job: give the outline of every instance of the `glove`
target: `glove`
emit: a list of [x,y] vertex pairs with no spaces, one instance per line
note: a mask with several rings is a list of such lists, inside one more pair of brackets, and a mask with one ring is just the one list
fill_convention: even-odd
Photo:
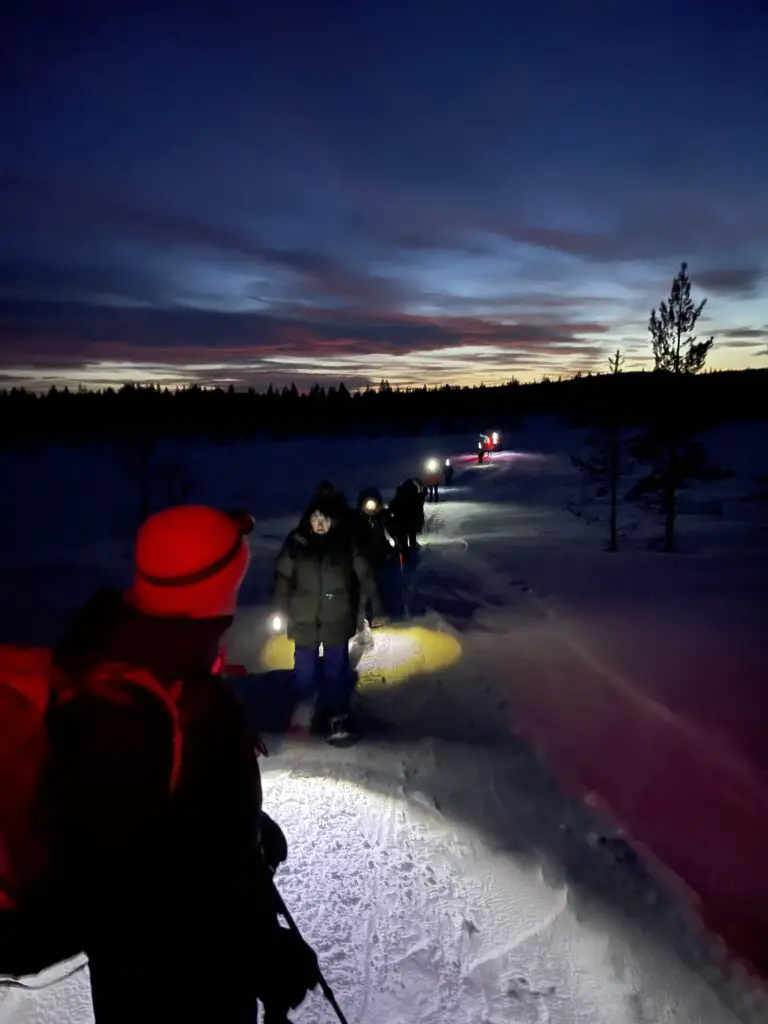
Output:
[[295,931],[280,927],[270,934],[259,965],[260,980],[257,986],[256,996],[263,1004],[266,1016],[273,1014],[275,1019],[279,1019],[279,1013],[285,1015],[289,1009],[296,1009],[304,1000],[308,992],[318,985],[320,977],[319,965],[315,953]]
[[261,850],[264,862],[269,871],[274,873],[278,866],[287,860],[288,852],[287,840],[281,828],[269,815],[262,811],[260,817]]

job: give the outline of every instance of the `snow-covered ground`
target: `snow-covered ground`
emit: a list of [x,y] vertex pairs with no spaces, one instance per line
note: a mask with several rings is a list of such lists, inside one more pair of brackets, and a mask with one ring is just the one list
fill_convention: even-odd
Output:
[[[457,462],[455,485],[430,513],[420,564],[409,584],[412,621],[382,633],[359,665],[361,709],[377,724],[367,741],[347,752],[270,735],[270,756],[262,762],[266,807],[286,829],[292,851],[279,883],[352,1024],[574,1024],[578,1022],[711,1024],[768,1019],[762,996],[705,936],[693,907],[718,931],[756,943],[768,926],[766,877],[765,719],[759,684],[768,677],[765,630],[766,540],[753,507],[738,500],[747,475],[764,471],[765,427],[719,430],[711,442],[739,477],[705,496],[707,505],[680,520],[685,555],[663,556],[646,550],[651,524],[630,510],[624,552],[607,555],[590,505],[580,519],[565,510],[581,489],[568,460],[580,437],[556,423],[530,422],[488,466]],[[0,512],[0,626],[3,640],[50,641],[93,585],[130,578],[130,489],[120,466],[101,451],[41,452],[1,459],[6,490]],[[353,494],[371,482],[389,491],[428,456],[461,453],[467,438],[196,446],[162,456],[188,464],[194,499],[251,507],[260,520],[253,541],[254,562],[231,639],[231,657],[253,673],[235,681],[256,721],[269,728],[284,694],[288,652],[267,633],[269,573],[277,549],[318,479],[325,475]],[[83,971],[43,991],[0,990],[0,1021],[89,1021]],[[334,1020],[318,995],[294,1015],[298,1024]],[[623,823],[641,860],[612,822]]]

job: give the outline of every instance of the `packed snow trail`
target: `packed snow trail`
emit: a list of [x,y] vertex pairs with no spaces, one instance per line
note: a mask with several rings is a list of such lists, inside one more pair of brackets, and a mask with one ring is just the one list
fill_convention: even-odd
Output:
[[[328,977],[351,1022],[397,1024],[502,1024],[624,1024],[669,1020],[699,1024],[727,1024],[738,1019],[697,973],[697,952],[670,908],[658,898],[649,879],[591,844],[582,819],[540,775],[524,747],[489,748],[426,739],[407,742],[367,742],[353,751],[334,751],[319,743],[287,743],[265,762],[265,800],[287,832],[292,859],[280,873],[279,884],[305,935],[315,944]],[[295,1015],[297,1024],[333,1019],[316,995]],[[620,903],[610,891],[624,887]]]

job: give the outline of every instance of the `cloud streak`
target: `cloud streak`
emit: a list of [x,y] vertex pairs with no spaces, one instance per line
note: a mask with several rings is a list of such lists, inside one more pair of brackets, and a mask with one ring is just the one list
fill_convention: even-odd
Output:
[[0,345],[5,351],[17,344],[18,350],[40,355],[56,351],[69,344],[79,344],[88,352],[121,349],[139,352],[180,351],[185,359],[192,353],[251,353],[257,355],[280,353],[296,356],[318,352],[376,352],[400,354],[416,350],[422,352],[453,345],[473,343],[535,353],[563,345],[578,344],[589,350],[608,328],[598,323],[553,321],[548,324],[506,324],[488,319],[452,317],[433,318],[403,314],[348,313],[338,310],[287,319],[259,313],[226,313],[200,309],[108,307],[81,303],[31,303],[8,301],[0,303]]

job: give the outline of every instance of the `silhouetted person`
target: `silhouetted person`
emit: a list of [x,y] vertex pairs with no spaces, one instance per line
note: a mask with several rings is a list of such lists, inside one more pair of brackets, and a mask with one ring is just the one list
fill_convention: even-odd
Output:
[[391,530],[404,559],[417,552],[419,548],[417,537],[424,527],[424,493],[419,482],[414,477],[400,484],[389,506],[390,514]]

